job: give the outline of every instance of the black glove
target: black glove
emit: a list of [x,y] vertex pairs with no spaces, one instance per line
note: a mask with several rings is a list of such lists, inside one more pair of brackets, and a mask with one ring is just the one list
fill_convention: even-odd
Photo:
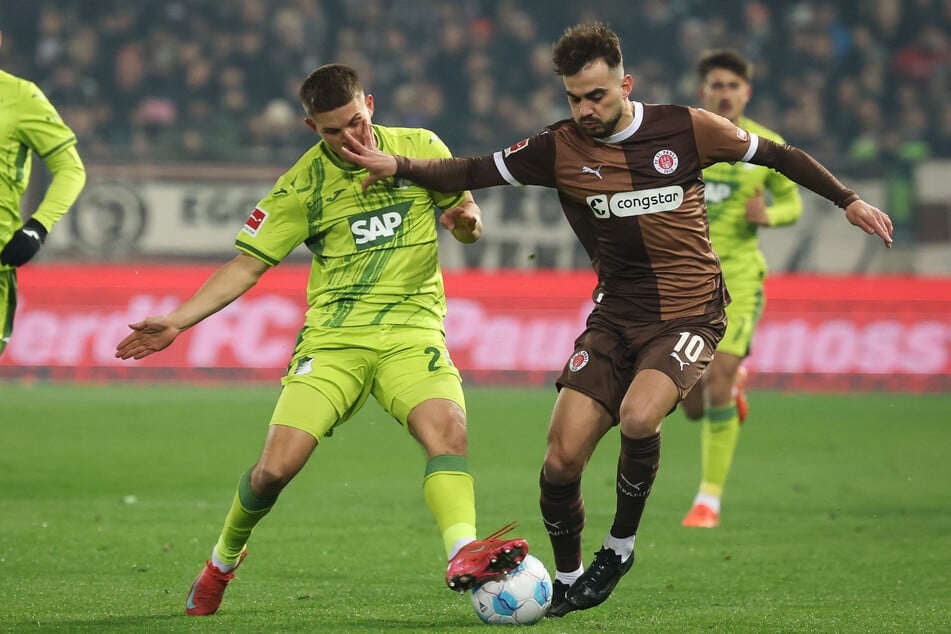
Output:
[[45,240],[48,232],[42,224],[32,218],[27,221],[25,225],[14,233],[9,241],[0,252],[0,264],[9,266],[18,267],[29,261],[39,250]]

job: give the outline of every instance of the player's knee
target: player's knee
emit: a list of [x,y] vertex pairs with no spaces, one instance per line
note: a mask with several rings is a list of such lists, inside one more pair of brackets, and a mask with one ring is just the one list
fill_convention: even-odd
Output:
[[467,451],[467,435],[465,425],[454,424],[447,427],[441,437],[440,441],[441,447],[435,447],[435,455],[442,454],[465,455]]
[[554,485],[563,485],[567,483],[572,482],[580,478],[584,468],[585,462],[582,457],[573,455],[550,447],[546,453],[543,468],[543,472],[545,480]]
[[711,406],[720,407],[727,405],[732,398],[733,378],[722,377],[716,380],[710,380],[708,387],[708,398]]
[[620,419],[620,428],[622,433],[631,438],[644,438],[654,435],[660,431],[662,421],[665,414],[660,415],[646,408],[622,408]]
[[270,462],[266,463],[260,463],[252,470],[250,478],[252,491],[258,498],[267,498],[276,497],[294,477],[296,470],[290,470],[276,463]]

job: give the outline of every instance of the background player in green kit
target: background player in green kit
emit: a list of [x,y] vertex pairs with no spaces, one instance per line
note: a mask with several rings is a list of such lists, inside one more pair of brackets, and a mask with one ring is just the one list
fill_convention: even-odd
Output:
[[[75,147],[77,141],[73,132],[63,121],[40,89],[33,83],[0,70],[0,356],[4,350],[12,332],[17,299],[17,281],[16,268],[28,262],[41,247],[49,230],[68,210],[83,188],[86,178],[85,168]],[[30,218],[24,222],[19,204],[29,184],[32,162],[32,151],[41,157],[53,176],[41,203]]]
[[[748,355],[755,328],[764,308],[763,282],[767,271],[766,261],[758,246],[758,228],[788,225],[797,221],[803,210],[797,185],[783,175],[767,167],[738,162],[713,164],[703,170],[711,242],[720,259],[724,279],[733,302],[726,308],[727,330],[701,380],[683,402],[684,413],[691,419],[701,419],[701,482],[691,510],[682,520],[682,526],[711,528],[719,524],[720,502],[737,444],[740,426],[746,415],[745,395],[742,390],[746,374],[741,362]],[[785,143],[779,135],[744,116],[744,109],[751,96],[752,64],[738,53],[733,51],[715,51],[704,55],[697,67],[702,107],[728,119],[738,127],[779,143]]]
[[436,193],[401,179],[390,179],[364,197],[361,184],[366,171],[339,158],[345,130],[360,134],[362,143],[422,158],[450,157],[449,149],[429,130],[371,126],[374,98],[365,94],[354,69],[333,63],[312,71],[299,90],[309,126],[322,137],[274,186],[253,211],[234,243],[241,253],[214,273],[192,297],[167,315],[150,317],[130,326],[134,331],[117,346],[116,357],[139,359],[168,346],[184,330],[228,305],[255,284],[259,277],[303,242],[314,254],[307,294],[308,308],[258,462],[243,475],[212,556],[194,582],[185,601],[187,615],[214,614],[237,566],[243,561],[250,532],[275,504],[278,494],[302,468],[322,438],[360,409],[370,394],[420,442],[428,457],[422,486],[426,502],[436,520],[449,560],[446,585],[461,592],[518,564],[528,550],[524,539],[498,539],[506,530],[476,541],[474,488],[467,464],[466,414],[460,375],[449,359],[443,327],[446,305],[438,256],[434,208],[443,209],[439,222],[464,244],[476,241],[482,233],[481,213],[469,192]]

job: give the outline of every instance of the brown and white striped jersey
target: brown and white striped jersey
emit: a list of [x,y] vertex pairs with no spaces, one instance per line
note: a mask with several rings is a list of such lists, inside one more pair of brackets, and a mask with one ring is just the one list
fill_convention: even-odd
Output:
[[701,168],[718,161],[735,161],[750,157],[751,137],[722,117],[696,109],[671,105],[646,105],[635,101],[633,123],[626,129],[604,139],[593,139],[569,119],[549,126],[545,131],[494,155],[496,166],[508,183],[557,187],[563,212],[589,255],[599,280],[600,304],[629,318],[641,320],[669,319],[716,311],[726,303],[718,259],[709,240]]
[[729,301],[720,271],[720,264],[709,239],[701,169],[719,161],[748,161],[770,166],[844,207],[855,195],[806,154],[790,146],[780,146],[741,129],[719,115],[691,107],[633,102],[634,121],[624,130],[604,139],[593,139],[569,119],[555,123],[535,135],[491,155],[467,159],[458,158],[424,162],[397,157],[397,174],[425,186],[448,191],[480,188],[502,184],[543,186],[557,189],[563,212],[589,255],[600,282],[595,298],[604,310],[630,321],[656,321],[716,312]]

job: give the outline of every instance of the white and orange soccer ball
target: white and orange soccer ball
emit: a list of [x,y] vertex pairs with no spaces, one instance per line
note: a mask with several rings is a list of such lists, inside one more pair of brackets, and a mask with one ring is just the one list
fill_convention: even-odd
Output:
[[518,567],[499,579],[487,582],[471,590],[471,599],[477,615],[483,622],[490,624],[532,625],[543,619],[552,601],[552,581],[549,573],[543,563],[533,555],[528,554]]

